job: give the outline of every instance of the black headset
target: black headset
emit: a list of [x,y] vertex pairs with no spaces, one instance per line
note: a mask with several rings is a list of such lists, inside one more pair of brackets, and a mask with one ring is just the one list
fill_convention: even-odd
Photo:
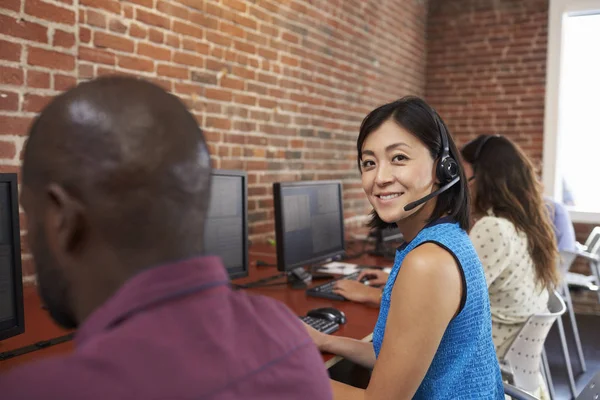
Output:
[[455,179],[459,173],[459,168],[456,161],[450,154],[448,139],[448,135],[443,123],[440,121],[438,116],[434,114],[441,140],[442,146],[442,152],[436,168],[436,174],[441,186]]
[[433,116],[440,135],[442,148],[441,154],[438,162],[436,166],[436,176],[440,183],[441,187],[428,195],[416,201],[407,204],[404,208],[405,211],[409,211],[447,190],[454,185],[460,180],[459,167],[455,159],[451,156],[449,147],[448,134],[444,125],[440,120],[436,112],[432,110]]

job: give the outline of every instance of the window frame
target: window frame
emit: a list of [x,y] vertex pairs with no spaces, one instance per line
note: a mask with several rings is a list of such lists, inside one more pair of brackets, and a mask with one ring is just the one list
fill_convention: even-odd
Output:
[[[562,183],[558,173],[561,169],[561,160],[557,157],[560,139],[559,134],[559,116],[560,84],[562,61],[563,42],[564,38],[563,23],[568,16],[596,14],[600,14],[600,0],[550,0],[549,7],[547,53],[546,88],[543,139],[543,153],[542,178],[546,195],[556,199],[562,199]],[[573,222],[600,224],[600,212],[593,212],[579,211],[576,207],[568,206],[569,213]]]

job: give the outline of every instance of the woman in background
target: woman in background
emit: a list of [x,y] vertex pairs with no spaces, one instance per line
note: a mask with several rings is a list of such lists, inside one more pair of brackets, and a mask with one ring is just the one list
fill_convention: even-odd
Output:
[[462,154],[466,172],[469,177],[474,224],[470,232],[470,236],[483,265],[489,290],[492,316],[493,337],[498,357],[502,359],[506,350],[528,318],[534,314],[547,310],[549,290],[553,290],[559,279],[559,273],[556,265],[558,253],[551,220],[531,160],[511,141],[503,136],[482,135],[463,147]]

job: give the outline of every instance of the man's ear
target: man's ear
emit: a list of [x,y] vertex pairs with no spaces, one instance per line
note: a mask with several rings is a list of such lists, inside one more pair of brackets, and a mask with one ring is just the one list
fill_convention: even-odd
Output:
[[50,184],[46,189],[46,194],[49,203],[46,209],[46,226],[48,230],[48,236],[62,252],[72,252],[77,250],[80,246],[84,237],[85,227],[84,208],[82,204],[73,197],[59,185],[55,184]]

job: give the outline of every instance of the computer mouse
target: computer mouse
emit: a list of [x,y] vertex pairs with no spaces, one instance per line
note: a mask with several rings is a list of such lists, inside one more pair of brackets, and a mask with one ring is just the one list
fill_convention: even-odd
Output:
[[335,322],[339,324],[346,324],[346,318],[345,314],[341,311],[335,308],[331,307],[320,308],[311,310],[306,314],[311,317],[324,319]]

